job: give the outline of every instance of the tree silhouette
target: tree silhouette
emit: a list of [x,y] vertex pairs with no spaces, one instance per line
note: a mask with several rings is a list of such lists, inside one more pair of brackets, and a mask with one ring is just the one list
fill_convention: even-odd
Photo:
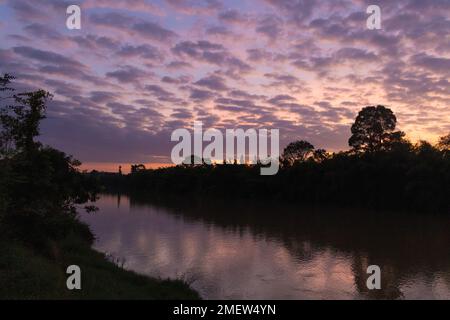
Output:
[[362,109],[359,113],[354,123],[351,128],[352,135],[349,140],[349,145],[356,151],[361,152],[373,152],[380,151],[384,147],[388,147],[396,142],[400,142],[403,138],[404,134],[401,132],[394,132],[397,120],[392,110],[381,105],[375,106],[369,106]]
[[310,143],[301,139],[300,141],[296,141],[289,144],[284,150],[282,156],[282,160],[285,165],[290,166],[297,162],[302,162],[312,155],[314,150],[314,146]]
[[449,151],[450,149],[450,134],[447,135],[440,138],[438,144],[438,148],[444,151]]
[[389,134],[386,134],[385,138],[383,139],[382,146],[381,146],[383,150],[390,151],[407,152],[413,149],[413,144],[405,138],[405,133],[401,131],[396,131]]
[[324,149],[318,149],[313,151],[313,157],[314,161],[319,162],[321,162],[329,158],[329,156],[326,150]]
[[[355,152],[342,151],[332,153],[316,148],[308,141],[296,141],[289,144],[280,157],[281,168],[275,176],[261,177],[259,168],[266,162],[261,159],[254,164],[238,165],[238,159],[228,160],[228,165],[213,163],[209,166],[188,164],[165,168],[144,171],[131,175],[120,175],[100,174],[101,182],[111,191],[131,189],[164,195],[184,195],[204,197],[217,196],[229,199],[255,199],[264,201],[270,199],[305,204],[332,205],[385,210],[419,211],[425,213],[450,212],[450,154],[448,148],[449,137],[442,137],[440,146],[423,142],[414,144],[407,140],[402,131],[395,131],[396,118],[390,110],[382,106],[364,108],[360,113],[352,129],[354,135],[351,139]],[[191,155],[186,162],[191,164],[195,158]]]
[[[39,135],[39,127],[40,123],[45,117],[45,104],[53,95],[43,90],[37,90],[39,91],[20,93],[2,98],[8,100],[12,100],[12,104],[3,106],[0,110],[0,121],[1,125],[0,140],[0,157],[6,157],[11,156],[12,151],[17,152],[30,152],[40,144],[35,142],[34,138]],[[14,91],[14,89],[7,86],[14,77],[7,74],[0,78],[0,91]]]
[[[95,199],[95,188],[92,181],[81,174],[77,168],[81,163],[63,152],[44,145],[35,139],[39,134],[39,127],[41,120],[45,118],[46,103],[51,96],[48,92],[41,90],[31,92],[27,92],[1,96],[0,115],[0,218],[1,222],[0,227],[5,226],[9,229],[13,229],[17,238],[38,245],[45,245],[47,239],[61,239],[76,227],[84,233],[89,241],[93,239],[89,230],[79,226],[77,219],[77,207],[82,204]],[[14,89],[8,87],[12,76],[0,76],[0,93],[10,91],[14,93]],[[94,206],[85,206],[86,210],[90,211],[95,210]]]
[[141,171],[145,171],[146,169],[145,165],[141,164],[134,164],[136,165],[131,165],[131,173],[136,173]]

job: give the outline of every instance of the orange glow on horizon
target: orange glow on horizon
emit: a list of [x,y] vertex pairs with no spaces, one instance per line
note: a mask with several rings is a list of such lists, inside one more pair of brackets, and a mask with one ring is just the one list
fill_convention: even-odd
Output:
[[[80,170],[85,170],[89,172],[93,170],[104,172],[119,172],[119,166],[121,166],[122,173],[126,174],[131,172],[131,165],[138,163],[128,163],[106,162],[87,162],[80,165]],[[154,169],[175,166],[171,163],[143,163],[147,169]]]

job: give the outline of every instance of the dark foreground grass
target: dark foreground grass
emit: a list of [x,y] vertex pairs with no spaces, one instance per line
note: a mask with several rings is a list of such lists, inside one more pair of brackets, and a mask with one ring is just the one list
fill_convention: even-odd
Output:
[[[0,239],[0,299],[199,299],[199,295],[184,282],[180,280],[163,280],[146,277],[124,269],[112,262],[105,255],[94,250],[86,243],[74,237],[70,237],[58,244],[50,244],[50,254],[38,253],[34,250],[18,243],[13,243]],[[66,286],[66,268],[70,265],[78,265],[81,269],[81,290],[68,290]]]

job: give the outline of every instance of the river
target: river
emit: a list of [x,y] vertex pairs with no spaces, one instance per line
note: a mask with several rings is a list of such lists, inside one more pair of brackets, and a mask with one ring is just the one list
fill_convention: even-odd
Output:
[[[151,201],[120,195],[102,195],[96,204],[100,209],[97,213],[83,214],[81,218],[89,224],[97,238],[95,249],[112,255],[127,269],[155,277],[184,279],[206,299],[450,299],[450,219],[444,216],[370,212],[327,208],[301,208],[273,203],[269,204],[220,201]],[[369,290],[366,285],[368,265],[378,265],[381,269],[381,290]]]

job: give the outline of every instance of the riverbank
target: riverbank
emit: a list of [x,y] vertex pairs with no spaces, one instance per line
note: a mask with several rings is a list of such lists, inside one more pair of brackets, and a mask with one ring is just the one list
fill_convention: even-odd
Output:
[[[6,239],[0,239],[0,299],[199,299],[198,293],[193,290],[183,280],[164,280],[147,277],[124,269],[119,266],[110,258],[103,254],[92,249],[89,244],[77,237],[71,236],[58,243],[51,243],[49,253],[40,252],[19,242],[12,242]],[[78,265],[81,269],[81,290],[68,290],[66,286],[67,275],[66,268],[70,265]]]

